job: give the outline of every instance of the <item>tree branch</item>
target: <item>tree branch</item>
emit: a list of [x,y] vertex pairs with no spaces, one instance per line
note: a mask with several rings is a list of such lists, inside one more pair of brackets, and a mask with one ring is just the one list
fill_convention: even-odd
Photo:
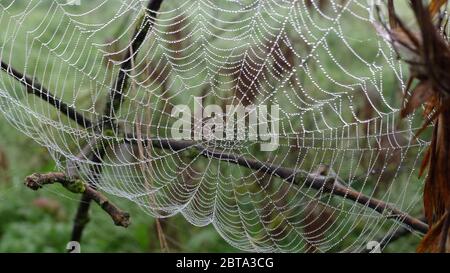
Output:
[[132,69],[133,63],[141,46],[154,24],[157,14],[156,12],[159,10],[163,0],[150,0],[147,5],[142,23],[136,28],[131,41],[126,51],[126,54],[121,65],[118,75],[114,84],[110,90],[110,94],[104,110],[104,118],[103,123],[110,121],[109,127],[113,128],[112,124],[115,118],[115,111],[121,107],[124,93],[123,92],[128,86],[128,80],[130,76],[128,72]]
[[90,197],[86,194],[82,194],[74,220],[73,219],[73,224],[71,237],[71,241],[81,242],[81,240],[83,233],[84,229],[90,220],[89,216],[89,212],[91,201]]
[[54,96],[51,92],[42,86],[36,79],[32,79],[28,76],[21,73],[2,60],[1,61],[1,69],[9,75],[13,77],[26,87],[28,93],[33,94],[39,97],[53,106],[63,114],[67,116],[74,121],[79,125],[84,128],[90,128],[93,123],[82,114],[78,112],[72,107],[69,106],[58,98]]
[[413,217],[389,204],[382,201],[363,194],[341,184],[336,182],[336,178],[317,175],[313,175],[301,170],[290,169],[273,164],[265,163],[232,154],[224,153],[220,151],[212,151],[192,141],[164,139],[150,139],[138,140],[131,136],[125,137],[125,142],[135,144],[139,141],[146,142],[154,147],[176,151],[181,151],[195,149],[196,152],[205,157],[236,164],[260,172],[269,173],[278,177],[289,183],[305,188],[310,188],[344,198],[368,207],[382,215],[390,219],[396,220],[421,233],[426,233],[428,230],[428,225],[422,221]]
[[[375,239],[375,241],[380,243],[380,248],[383,249],[389,245],[390,244],[400,239],[410,235],[413,234],[413,230],[408,227],[399,227],[398,229],[394,231],[389,233],[378,239]],[[366,249],[361,252],[365,253],[370,253],[371,249]],[[422,217],[418,219],[421,221],[424,222],[426,221],[426,217]]]
[[38,190],[44,186],[58,183],[70,191],[74,193],[83,194],[88,198],[95,201],[103,210],[109,214],[114,222],[116,226],[128,227],[130,217],[129,213],[123,211],[109,201],[105,196],[88,185],[79,179],[73,179],[67,176],[63,173],[55,172],[56,173],[39,174],[35,174],[28,176],[25,180],[25,185],[33,190]]

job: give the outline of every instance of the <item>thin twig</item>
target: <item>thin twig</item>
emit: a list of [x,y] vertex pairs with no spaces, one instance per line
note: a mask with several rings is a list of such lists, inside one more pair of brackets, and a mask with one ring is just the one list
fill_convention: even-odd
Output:
[[[407,227],[399,227],[399,228],[385,235],[378,239],[373,240],[380,243],[380,248],[383,249],[388,246],[388,245],[397,241],[400,239],[413,234],[413,230]],[[426,221],[426,217],[422,217],[418,219],[425,223]],[[368,249],[366,249],[361,252],[365,253],[368,253],[372,250]]]
[[50,91],[45,88],[35,79],[33,79],[23,74],[2,60],[1,61],[1,69],[9,75],[13,77],[26,87],[28,93],[33,94],[39,97],[53,106],[57,109],[63,114],[67,116],[74,121],[79,125],[84,128],[89,128],[92,126],[92,122],[82,114],[78,112],[72,107],[69,106],[51,93]]
[[103,210],[109,214],[114,222],[116,226],[128,227],[130,217],[129,213],[123,211],[116,206],[112,203],[101,193],[97,191],[79,179],[74,179],[69,177],[65,174],[60,172],[54,172],[56,173],[39,174],[35,174],[28,176],[25,180],[25,185],[33,190],[38,190],[44,186],[58,183],[60,184],[73,193],[84,194],[90,199],[95,201]]
[[[75,216],[72,230],[71,241],[81,242],[82,235],[85,228],[89,220],[89,212],[91,200],[90,196],[86,193],[83,193],[78,206],[77,212]],[[98,177],[102,171],[102,165],[93,165],[95,166],[90,168],[90,179],[93,181],[98,181]],[[94,163],[100,163],[105,154],[105,149],[101,148],[99,154],[92,152],[91,158]],[[67,169],[66,172],[72,177],[77,175],[72,173],[71,169],[68,173]],[[89,181],[89,186],[95,189],[95,185]],[[78,157],[84,157],[84,152],[83,150]],[[89,149],[91,149],[89,145]]]
[[90,197],[86,194],[83,193],[81,199],[80,199],[78,208],[74,219],[71,237],[71,241],[81,242],[81,240],[85,226],[87,225],[90,220],[89,216],[89,212],[91,201]]
[[139,51],[139,50],[153,26],[157,15],[157,11],[159,10],[163,0],[150,0],[146,8],[145,14],[141,25],[137,27],[134,33],[130,44],[126,51],[126,54],[121,65],[117,78],[113,86],[110,90],[110,94],[106,103],[106,106],[104,110],[104,118],[103,123],[108,122],[104,125],[114,128],[113,124],[115,117],[115,111],[121,107],[124,93],[123,92],[128,86],[128,80],[130,76],[128,72],[132,69],[132,65]]

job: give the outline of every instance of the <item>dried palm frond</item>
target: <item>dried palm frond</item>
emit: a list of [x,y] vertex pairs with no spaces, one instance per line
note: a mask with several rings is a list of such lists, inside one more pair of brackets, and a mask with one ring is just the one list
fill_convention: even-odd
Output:
[[448,0],[431,0],[429,6],[429,10],[432,15],[438,13],[442,7],[443,6],[447,4]]
[[[424,204],[425,214],[431,228],[417,249],[420,252],[443,252],[450,251],[450,247],[447,240],[449,230],[450,188],[450,110],[449,106],[450,100],[450,78],[448,74],[450,67],[450,47],[447,39],[440,31],[441,24],[435,25],[434,20],[443,6],[448,1],[431,1],[427,9],[421,0],[411,0],[410,4],[415,16],[419,30],[415,32],[404,25],[395,12],[394,2],[390,0],[388,4],[389,16],[389,26],[388,33],[392,44],[404,61],[409,64],[410,76],[404,96],[405,102],[401,113],[402,117],[408,116],[421,106],[425,107],[425,121],[417,136],[432,123],[434,127],[431,144],[423,161],[420,176],[428,166],[428,175],[425,183],[424,194]],[[417,85],[409,92],[416,79]]]

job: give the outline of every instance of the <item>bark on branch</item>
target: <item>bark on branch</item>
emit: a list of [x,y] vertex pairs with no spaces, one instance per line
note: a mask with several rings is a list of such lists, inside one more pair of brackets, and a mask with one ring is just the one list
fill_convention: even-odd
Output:
[[[383,249],[388,246],[388,245],[397,241],[414,233],[414,231],[408,227],[399,227],[398,229],[387,234],[379,238],[374,240],[374,241],[379,242],[381,250],[382,249]],[[366,249],[361,252],[365,253],[370,253],[371,249]],[[425,223],[426,219],[427,218],[423,217],[422,216],[419,220]]]
[[141,24],[136,27],[130,43],[126,51],[126,53],[113,86],[110,90],[110,93],[104,111],[104,118],[103,123],[104,123],[111,128],[114,128],[113,124],[115,119],[115,111],[121,107],[124,94],[124,90],[128,87],[130,74],[129,73],[133,68],[133,61],[135,60],[140,48],[148,35],[148,34],[153,27],[157,14],[156,14],[164,0],[150,0],[147,5]]
[[51,93],[51,92],[44,87],[35,79],[33,79],[28,76],[23,74],[2,60],[1,61],[1,69],[9,75],[13,77],[23,85],[26,87],[28,93],[35,95],[39,97],[43,100],[47,102],[79,125],[84,128],[89,128],[92,126],[92,122],[82,114],[78,112],[72,107],[69,106]]
[[90,197],[86,194],[82,194],[79,203],[75,217],[73,221],[73,224],[71,236],[71,241],[81,242],[81,237],[82,239],[83,232],[86,226],[90,220],[89,215],[89,213],[91,201]]
[[79,179],[73,179],[67,176],[64,173],[56,172],[55,173],[39,174],[35,174],[28,176],[25,180],[25,185],[33,190],[37,190],[41,188],[46,185],[56,184],[58,183],[60,184],[70,191],[74,193],[83,194],[90,199],[95,201],[105,212],[109,214],[112,219],[117,226],[128,227],[130,223],[129,219],[130,217],[129,213],[123,211],[116,206],[108,200],[105,196],[88,185]]

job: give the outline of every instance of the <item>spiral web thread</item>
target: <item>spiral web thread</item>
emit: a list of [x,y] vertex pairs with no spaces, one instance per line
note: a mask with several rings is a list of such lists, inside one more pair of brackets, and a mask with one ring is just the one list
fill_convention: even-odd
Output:
[[[0,74],[0,110],[11,124],[49,150],[60,168],[68,172],[76,168],[79,174],[105,192],[131,200],[154,217],[169,217],[180,212],[191,223],[198,226],[212,224],[225,240],[241,250],[266,252],[347,251],[364,249],[368,242],[398,228],[400,224],[362,205],[303,186],[285,182],[269,172],[253,170],[213,158],[206,158],[187,147],[181,150],[161,149],[144,142],[134,145],[124,141],[124,134],[135,140],[171,139],[170,129],[175,120],[170,111],[178,104],[192,105],[195,97],[202,97],[205,104],[232,105],[280,105],[279,148],[271,152],[259,151],[261,141],[198,141],[201,145],[219,154],[230,153],[250,159],[312,173],[325,164],[351,187],[369,196],[381,199],[410,214],[418,211],[421,184],[415,171],[428,142],[415,140],[413,136],[418,126],[413,119],[399,120],[400,97],[406,74],[392,47],[376,33],[372,23],[373,11],[368,1],[298,1],[266,0],[180,1],[163,1],[153,28],[137,52],[130,75],[130,85],[124,91],[124,98],[114,114],[120,130],[82,128],[40,98],[27,92],[15,79],[5,73]],[[0,4],[1,43],[0,58],[39,81],[56,96],[93,121],[103,119],[104,106],[121,65],[132,34],[143,15],[146,1],[124,1],[112,0],[80,1],[80,5],[70,5],[67,1],[3,0]],[[90,144],[93,151],[105,150],[101,164],[83,155],[82,148]]]

